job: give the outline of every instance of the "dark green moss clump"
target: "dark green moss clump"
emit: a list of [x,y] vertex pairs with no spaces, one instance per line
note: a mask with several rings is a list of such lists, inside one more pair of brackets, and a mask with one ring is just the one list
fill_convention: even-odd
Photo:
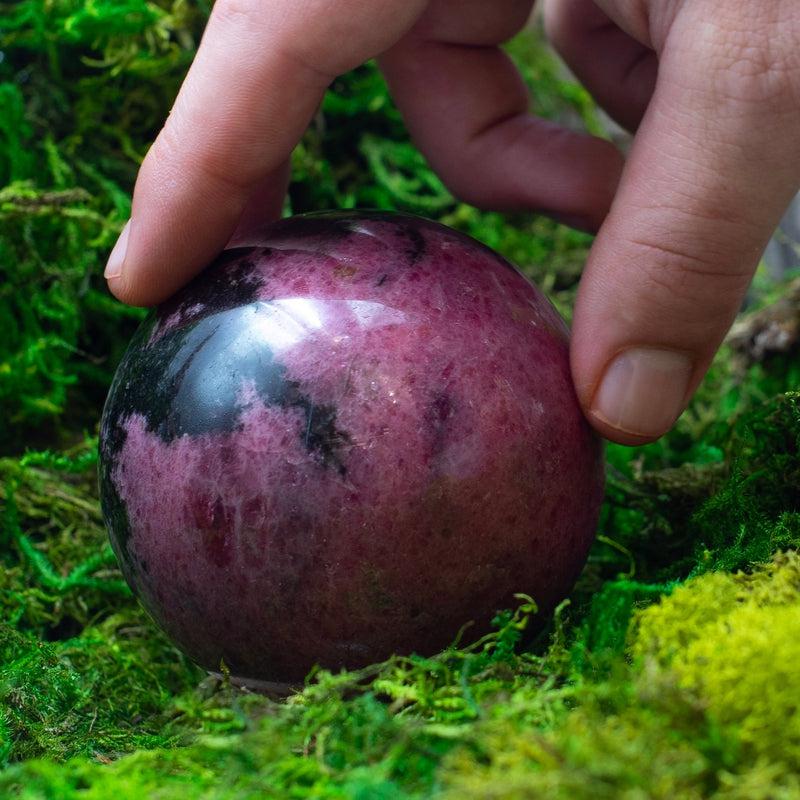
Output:
[[[454,646],[433,658],[396,658],[356,673],[314,672],[303,690],[283,701],[250,694],[205,676],[170,645],[142,612],[122,580],[103,531],[96,488],[96,426],[111,376],[141,313],[113,302],[100,279],[104,258],[130,211],[130,191],[138,164],[165,116],[202,31],[209,4],[195,0],[22,0],[0,4],[0,651],[0,797],[35,799],[316,797],[321,798],[721,798],[751,800],[800,797],[800,650],[800,402],[797,352],[754,352],[748,330],[775,316],[796,319],[800,294],[793,289],[779,305],[741,323],[732,345],[720,354],[695,401],[668,438],[643,449],[608,447],[609,483],[598,539],[577,588],[546,626],[535,625],[536,603],[521,595],[518,608],[498,613],[493,634],[468,647]],[[455,201],[412,146],[374,66],[368,65],[336,81],[315,123],[295,153],[287,212],[358,206],[415,211],[467,231],[522,265],[567,312],[590,240],[542,218],[480,213]],[[543,112],[600,130],[589,96],[562,76],[533,31],[510,45]],[[754,303],[767,307],[782,289],[759,280]]]

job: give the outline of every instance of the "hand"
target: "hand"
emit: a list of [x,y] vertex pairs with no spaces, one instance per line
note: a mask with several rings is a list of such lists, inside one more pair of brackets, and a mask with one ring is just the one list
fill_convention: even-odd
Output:
[[632,445],[652,440],[668,430],[696,388],[736,314],[768,240],[800,184],[800,9],[791,0],[597,0],[554,0],[545,6],[548,33],[572,69],[614,118],[637,132],[614,202],[591,251],[575,308],[571,359],[578,397],[596,428],[608,438]]
[[799,184],[800,73],[796,45],[800,39],[800,13],[793,13],[791,0],[597,0],[552,0],[546,8],[549,33],[574,71],[616,119],[638,132],[626,167],[608,142],[566,131],[527,115],[528,99],[516,71],[497,46],[523,26],[533,0],[218,0],[194,63],[165,126],[142,165],[134,194],[132,218],[110,258],[107,273],[112,291],[123,301],[145,305],[161,301],[196,273],[227,243],[279,213],[288,178],[288,157],[334,77],[377,55],[414,139],[450,188],[461,198],[482,207],[541,209],[585,228],[600,228],[581,286],[573,325],[572,364],[578,397],[591,422],[606,437],[633,445],[657,438],[671,426],[702,377],[739,306],[767,240]]

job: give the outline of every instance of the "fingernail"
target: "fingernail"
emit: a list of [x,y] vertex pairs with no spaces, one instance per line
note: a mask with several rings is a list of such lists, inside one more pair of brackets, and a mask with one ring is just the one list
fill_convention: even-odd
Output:
[[105,280],[109,280],[117,278],[121,276],[127,250],[131,220],[128,220],[122,230],[117,241],[112,250],[107,262],[104,273]]
[[592,403],[591,413],[599,419],[620,431],[644,437],[658,437],[670,429],[682,411],[693,369],[693,362],[686,354],[665,349],[649,348],[633,348],[619,354],[608,366]]

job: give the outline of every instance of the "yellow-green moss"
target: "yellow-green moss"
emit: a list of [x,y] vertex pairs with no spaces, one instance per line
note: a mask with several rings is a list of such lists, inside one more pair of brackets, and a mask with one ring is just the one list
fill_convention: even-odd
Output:
[[675,590],[670,597],[639,614],[631,653],[645,663],[651,660],[675,673],[680,687],[694,694],[718,723],[731,728],[750,757],[783,763],[800,774],[800,556],[794,552],[778,555],[773,562],[751,574],[712,573],[690,581]]

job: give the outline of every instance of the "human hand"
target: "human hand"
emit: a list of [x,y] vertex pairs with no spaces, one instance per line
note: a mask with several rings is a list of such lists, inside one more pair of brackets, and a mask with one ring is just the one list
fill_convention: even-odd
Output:
[[593,425],[606,437],[635,445],[658,437],[670,427],[699,382],[739,306],[763,247],[800,182],[795,149],[800,75],[793,47],[800,25],[787,0],[742,4],[734,0],[599,0],[553,0],[546,9],[550,34],[572,68],[613,116],[639,132],[613,202],[623,160],[608,142],[561,129],[527,114],[528,99],[519,76],[497,46],[523,26],[533,0],[300,0],[218,0],[195,60],[166,125],[143,162],[134,194],[132,219],[109,260],[107,275],[113,294],[127,302],[148,306],[165,298],[192,277],[224,247],[280,213],[288,179],[288,157],[334,77],[377,55],[414,139],[454,194],[481,207],[540,209],[588,229],[602,227],[591,253],[574,316],[572,362],[578,396]]
[[574,315],[571,358],[578,397],[595,427],[608,438],[628,444],[646,443],[667,431],[694,392],[739,309],[761,255],[784,210],[800,186],[800,9],[791,0],[595,0],[547,0],[545,8],[548,33],[573,71],[612,116],[637,132],[614,202],[594,244],[582,280]]

